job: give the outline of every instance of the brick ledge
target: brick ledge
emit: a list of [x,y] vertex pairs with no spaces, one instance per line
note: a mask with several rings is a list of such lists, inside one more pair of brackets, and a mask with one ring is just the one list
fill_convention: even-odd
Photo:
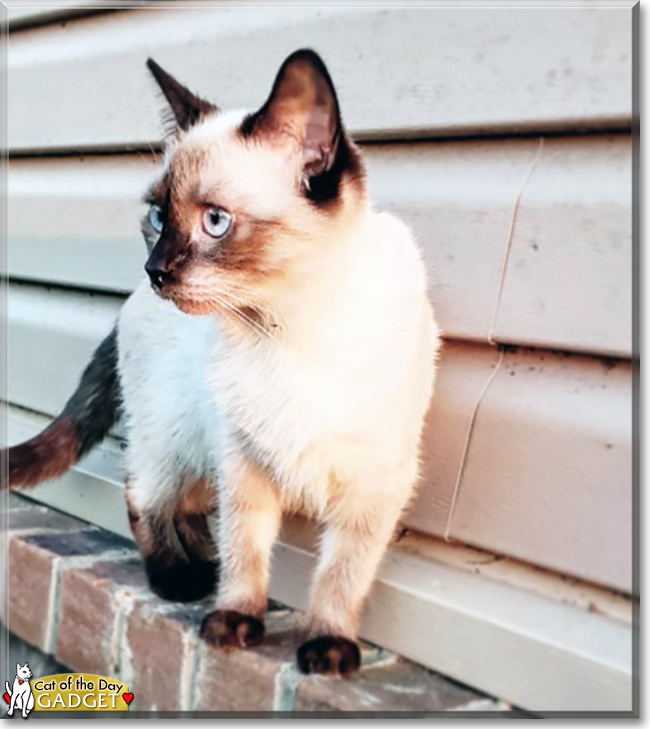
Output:
[[509,710],[510,706],[482,695],[385,650],[363,644],[363,668],[356,677],[347,681],[299,674],[293,656],[304,635],[302,613],[274,604],[266,620],[267,635],[263,644],[255,650],[224,652],[212,648],[198,638],[198,626],[210,607],[209,601],[186,605],[162,601],[149,591],[140,559],[132,543],[116,535],[12,494],[9,498],[9,512],[0,519],[1,529],[8,529],[8,591],[6,623],[13,633],[75,671],[115,676],[129,685],[135,696],[132,707],[135,711],[166,712],[403,712],[490,712]]

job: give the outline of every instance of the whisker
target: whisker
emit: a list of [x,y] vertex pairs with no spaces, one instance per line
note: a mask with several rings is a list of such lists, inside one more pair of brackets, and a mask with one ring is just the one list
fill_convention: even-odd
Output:
[[237,307],[244,305],[249,305],[245,302],[234,300],[222,291],[219,296],[213,291],[208,289],[203,291],[195,291],[192,297],[193,301],[210,303],[220,310],[224,309],[234,316],[246,327],[255,333],[266,337],[270,339],[274,339],[270,332],[254,320],[249,317]]
[[[200,287],[194,288],[192,298],[199,299],[215,303],[226,299],[238,309],[245,308],[249,308],[260,314],[261,317],[269,323],[274,323],[277,318],[270,309],[259,302],[254,300],[252,301],[242,296],[240,291],[232,290],[228,288],[230,282],[224,281],[224,289],[217,291],[210,287]],[[242,314],[259,328],[264,330],[266,334],[270,334],[270,332],[245,314],[245,312],[239,312]],[[242,287],[242,292],[246,292],[245,287]],[[277,327],[276,323],[273,328]]]
[[258,324],[258,323],[251,319],[240,310],[230,304],[224,302],[224,304],[232,314],[236,317],[248,328],[255,333],[260,334],[270,339],[274,339],[269,332]]

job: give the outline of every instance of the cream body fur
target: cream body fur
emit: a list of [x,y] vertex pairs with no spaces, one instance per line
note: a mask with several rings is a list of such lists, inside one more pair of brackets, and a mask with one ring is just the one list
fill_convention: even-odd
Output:
[[[234,562],[250,557],[229,548],[234,529],[250,531],[244,549],[268,553],[277,533],[280,510],[306,510],[326,523],[319,577],[335,581],[328,591],[338,595],[331,603],[316,586],[312,617],[320,628],[354,638],[358,610],[389,536],[416,483],[421,429],[432,389],[438,334],[427,297],[424,267],[410,232],[398,219],[365,207],[353,226],[316,257],[313,274],[274,294],[268,303],[283,321],[283,338],[251,337],[249,331],[224,336],[219,316],[186,316],[154,293],[145,280],[121,310],[119,329],[120,371],[130,428],[126,470],[134,477],[136,506],[143,511],[172,507],[179,495],[173,490],[211,472],[227,471],[219,480],[222,508],[220,554]],[[265,576],[256,575],[253,586],[237,580],[223,584],[219,606],[260,610],[266,602]],[[257,472],[251,502],[247,524],[240,524],[235,505],[239,481],[228,477],[229,469],[250,468]],[[334,565],[340,565],[340,574],[329,573]],[[278,507],[267,508],[277,495]]]

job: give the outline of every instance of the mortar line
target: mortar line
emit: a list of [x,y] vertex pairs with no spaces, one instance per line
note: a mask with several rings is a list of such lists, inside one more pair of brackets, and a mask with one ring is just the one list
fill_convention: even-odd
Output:
[[126,655],[125,650],[128,642],[126,626],[128,618],[138,603],[148,597],[150,593],[145,587],[133,591],[128,587],[123,587],[116,592],[114,599],[116,610],[112,628],[109,657],[109,669],[112,675],[118,676],[131,688],[130,682],[124,679],[123,674],[128,671],[123,665],[122,656]]
[[466,704],[452,708],[450,711],[455,712],[462,712],[466,711],[475,712],[492,711],[496,712],[501,711],[512,711],[512,706],[505,702],[497,699],[485,698],[480,699],[475,699],[470,701]]
[[[195,642],[195,646],[192,658],[192,668],[194,675],[198,675],[198,670],[202,660],[205,656],[207,648],[205,643],[201,640],[197,638],[196,632],[192,632],[191,636]],[[187,711],[195,711],[196,709],[198,698],[198,681],[190,681],[190,686]]]
[[198,675],[199,657],[199,648],[200,644],[193,632],[194,631],[186,631],[183,636],[183,655],[180,680],[179,695],[180,711],[193,711],[196,699],[196,680],[194,677]]
[[110,560],[120,561],[133,557],[133,551],[122,550],[109,550],[98,555],[58,556],[53,558],[45,634],[43,642],[43,649],[46,654],[54,655],[58,638],[60,611],[60,598],[63,569],[69,567],[88,567],[98,562]]
[[281,665],[274,678],[273,707],[273,711],[279,711],[290,712],[294,710],[296,693],[298,688],[305,676],[299,670],[294,662],[286,662]]
[[384,648],[378,646],[362,656],[362,662],[361,669],[380,666],[383,665],[391,665],[395,663],[398,657],[396,654]]

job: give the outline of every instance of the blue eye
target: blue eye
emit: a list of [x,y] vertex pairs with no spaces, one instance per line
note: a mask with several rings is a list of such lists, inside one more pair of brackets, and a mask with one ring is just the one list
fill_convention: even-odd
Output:
[[148,216],[150,224],[157,233],[161,233],[164,227],[163,212],[162,208],[158,205],[152,204],[149,210]]
[[202,221],[204,231],[210,236],[214,238],[222,238],[228,233],[231,227],[233,218],[229,212],[222,208],[211,207],[204,210]]

